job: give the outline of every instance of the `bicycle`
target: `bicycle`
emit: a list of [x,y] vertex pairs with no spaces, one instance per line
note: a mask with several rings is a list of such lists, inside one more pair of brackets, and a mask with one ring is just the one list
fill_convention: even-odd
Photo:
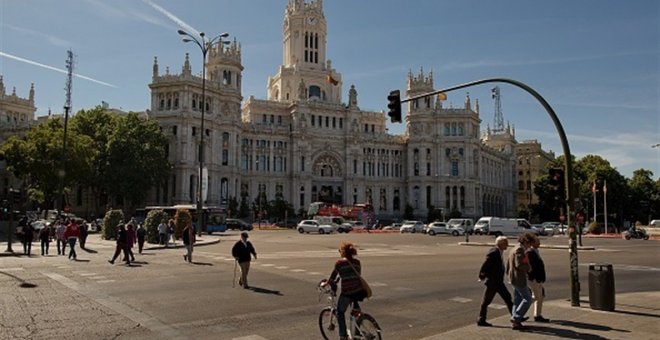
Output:
[[[324,340],[337,339],[338,335],[336,332],[338,328],[336,317],[337,300],[336,285],[330,285],[325,278],[324,280],[320,281],[317,288],[319,292],[319,302],[323,294],[327,294],[330,305],[323,308],[319,315],[319,327]],[[366,340],[382,340],[382,330],[374,318],[370,315],[359,310],[352,309],[347,324],[347,330],[349,338],[355,340],[361,339]]]

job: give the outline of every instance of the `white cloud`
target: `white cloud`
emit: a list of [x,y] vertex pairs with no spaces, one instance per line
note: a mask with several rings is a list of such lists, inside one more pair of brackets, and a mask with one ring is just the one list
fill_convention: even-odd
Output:
[[67,40],[51,35],[25,28],[6,24],[5,26],[10,29],[19,33],[33,37],[39,39],[46,40],[51,44],[56,46],[65,47],[73,47],[73,43]]

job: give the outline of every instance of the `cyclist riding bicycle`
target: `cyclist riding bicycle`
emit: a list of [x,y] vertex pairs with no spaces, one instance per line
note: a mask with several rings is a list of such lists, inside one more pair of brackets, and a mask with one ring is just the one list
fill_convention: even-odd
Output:
[[353,310],[360,310],[358,302],[364,300],[366,293],[362,287],[359,277],[361,274],[361,265],[359,260],[355,258],[357,251],[352,243],[344,241],[340,244],[339,251],[342,258],[337,261],[331,274],[327,282],[335,289],[335,282],[341,279],[341,293],[338,299],[336,313],[338,329],[340,340],[348,339],[346,326],[345,313],[349,305],[353,302]]

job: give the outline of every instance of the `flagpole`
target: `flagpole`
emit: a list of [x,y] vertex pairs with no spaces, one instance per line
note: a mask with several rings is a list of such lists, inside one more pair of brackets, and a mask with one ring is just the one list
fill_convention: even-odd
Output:
[[608,220],[607,211],[607,183],[605,179],[603,188],[604,196],[604,216],[605,230],[605,234],[609,233],[608,232],[608,228],[607,224]]
[[598,222],[596,221],[597,211],[597,191],[596,180],[594,179],[592,188],[593,198],[593,222]]

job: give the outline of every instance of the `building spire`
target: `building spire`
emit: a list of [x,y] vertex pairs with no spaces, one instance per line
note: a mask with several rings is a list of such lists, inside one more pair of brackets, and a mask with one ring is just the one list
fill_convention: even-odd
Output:
[[186,53],[185,55],[185,59],[183,68],[182,73],[185,75],[190,75],[191,73],[191,68],[189,60],[189,53]]
[[34,103],[35,90],[34,89],[34,83],[31,83],[31,87],[29,93],[29,99],[30,103]]
[[153,75],[152,73],[153,78],[155,78],[159,76],[159,69],[156,55],[154,58],[153,69]]

